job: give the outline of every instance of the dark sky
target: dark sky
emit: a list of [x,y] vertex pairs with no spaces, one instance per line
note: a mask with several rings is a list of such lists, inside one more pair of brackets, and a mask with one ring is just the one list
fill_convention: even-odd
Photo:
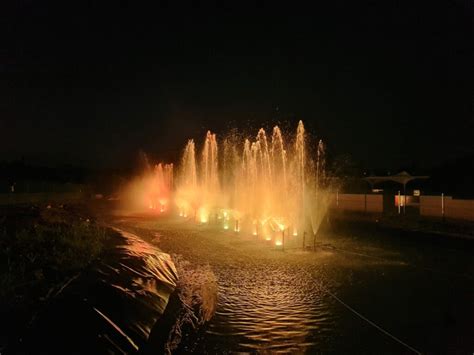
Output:
[[470,1],[370,1],[327,1],[310,8],[277,8],[270,1],[251,8],[193,6],[188,8],[154,4],[153,8],[134,2],[66,1],[54,3],[22,0],[1,8],[0,75],[0,160],[24,157],[29,161],[116,166],[128,164],[140,148],[156,157],[173,158],[189,137],[200,138],[208,128],[221,133],[234,126],[245,129],[285,121],[293,125],[301,118],[312,133],[326,140],[332,154],[348,154],[366,166],[391,167],[410,165],[429,166],[473,152],[473,9]]

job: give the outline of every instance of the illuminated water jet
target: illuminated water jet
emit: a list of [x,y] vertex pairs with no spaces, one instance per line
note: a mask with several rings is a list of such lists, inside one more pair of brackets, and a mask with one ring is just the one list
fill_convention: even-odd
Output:
[[[216,134],[208,131],[205,137],[200,158],[197,158],[194,140],[189,140],[184,150],[177,177],[175,200],[180,215],[195,214],[197,222],[208,223],[211,216],[216,216],[216,222],[222,219],[222,225],[225,230],[229,229],[230,223],[234,223],[233,229],[236,233],[242,231],[267,240],[277,240],[276,235],[287,230],[287,235],[295,237],[299,235],[298,231],[317,230],[327,209],[327,183],[325,174],[324,147],[322,141],[312,144],[305,131],[304,124],[300,121],[293,137],[284,134],[278,126],[273,127],[271,136],[267,136],[265,129],[259,129],[255,138],[241,138],[236,134],[226,137],[219,143]],[[296,238],[289,238],[289,242]]]
[[136,177],[124,186],[120,192],[122,209],[132,212],[147,209],[151,212],[163,213],[168,209],[171,198],[171,194],[173,189],[173,164],[164,164],[160,163],[156,165],[151,164],[145,154],[141,154],[141,170]]

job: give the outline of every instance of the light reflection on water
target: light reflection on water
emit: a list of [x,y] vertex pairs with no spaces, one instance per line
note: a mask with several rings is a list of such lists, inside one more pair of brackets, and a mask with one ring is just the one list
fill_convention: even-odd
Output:
[[275,351],[302,351],[307,348],[316,345],[313,338],[315,333],[323,335],[332,329],[334,321],[327,298],[324,293],[312,279],[310,275],[302,273],[297,267],[286,267],[271,265],[264,270],[250,266],[238,268],[223,268],[218,270],[217,274],[223,276],[219,284],[219,301],[216,314],[210,324],[208,329],[209,343],[219,342],[219,337],[224,337],[227,343],[235,343],[236,347],[248,351],[265,349]]

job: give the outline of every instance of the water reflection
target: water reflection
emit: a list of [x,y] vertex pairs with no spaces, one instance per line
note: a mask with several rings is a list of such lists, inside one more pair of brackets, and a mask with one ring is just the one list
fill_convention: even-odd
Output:
[[302,351],[315,344],[310,335],[315,332],[323,333],[331,329],[333,321],[330,309],[325,301],[324,293],[319,289],[317,284],[311,280],[310,275],[301,274],[297,267],[285,267],[274,265],[257,273],[246,267],[221,270],[217,273],[226,278],[220,282],[219,293],[220,297],[216,315],[211,323],[208,331],[211,343],[219,337],[224,336],[233,338],[239,348],[250,350],[267,350]]

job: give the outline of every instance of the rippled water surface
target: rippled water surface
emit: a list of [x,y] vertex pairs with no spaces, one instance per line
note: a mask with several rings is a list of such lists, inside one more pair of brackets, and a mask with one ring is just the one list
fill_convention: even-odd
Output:
[[457,241],[436,243],[425,240],[407,240],[397,236],[358,231],[351,234],[346,231],[331,231],[321,237],[322,246],[315,253],[296,250],[278,251],[249,237],[208,227],[199,227],[175,219],[123,218],[114,222],[154,241],[164,251],[189,261],[195,268],[210,268],[217,281],[218,291],[216,312],[199,338],[184,338],[183,352],[208,353],[258,352],[307,353],[410,353],[416,351],[432,353],[470,353],[473,349],[473,326],[472,311],[473,281],[472,244]]

